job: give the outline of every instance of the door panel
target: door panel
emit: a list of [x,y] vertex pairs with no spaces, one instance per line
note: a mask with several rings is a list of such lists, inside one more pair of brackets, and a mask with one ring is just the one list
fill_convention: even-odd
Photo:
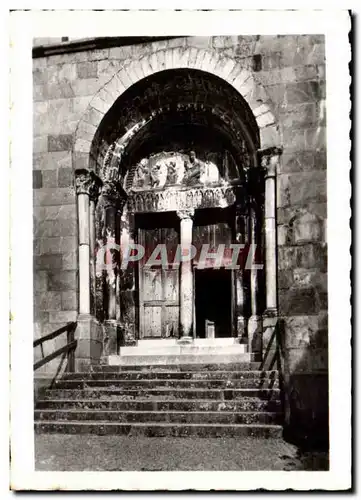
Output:
[[144,262],[139,262],[139,307],[140,311],[139,326],[140,338],[154,338],[177,337],[179,328],[179,268],[172,264],[173,258],[169,257],[174,253],[179,240],[178,232],[173,228],[138,228],[138,243],[145,246],[145,254],[148,259],[157,244],[166,244],[168,259],[168,263],[158,264],[150,268],[144,266]]

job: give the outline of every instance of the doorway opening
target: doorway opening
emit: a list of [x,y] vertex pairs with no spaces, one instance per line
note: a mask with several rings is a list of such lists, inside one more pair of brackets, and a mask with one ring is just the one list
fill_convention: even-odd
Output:
[[232,271],[224,269],[195,269],[195,323],[196,325],[195,338],[224,338],[233,336],[233,311],[232,302],[233,298],[232,287]]

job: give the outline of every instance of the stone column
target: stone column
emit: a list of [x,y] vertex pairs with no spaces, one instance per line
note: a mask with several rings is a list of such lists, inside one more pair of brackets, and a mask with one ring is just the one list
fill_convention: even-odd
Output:
[[89,215],[89,194],[92,183],[91,173],[84,169],[78,169],[76,172],[76,187],[78,211],[78,222],[79,234],[78,243],[79,265],[79,313],[89,315],[90,313],[90,254],[89,250],[90,240]]
[[119,279],[120,263],[120,253],[119,249],[120,241],[120,215],[126,199],[125,194],[119,183],[113,182],[105,182],[102,188],[101,197],[101,201],[104,215],[103,242],[105,250],[105,262],[106,266],[105,281],[105,298],[104,302],[105,316],[105,338],[104,355],[116,354],[117,346],[117,315],[116,307],[117,301],[117,279]]
[[277,250],[276,245],[276,173],[281,151],[279,148],[271,148],[262,152],[262,166],[265,170],[265,260],[266,288],[266,311],[269,313],[277,313],[277,259],[276,254]]
[[[242,249],[242,257],[240,260],[240,268],[235,270],[236,284],[236,305],[237,327],[237,336],[240,341],[245,339],[247,334],[247,315],[248,317],[249,290],[247,277],[245,272],[244,251]],[[248,241],[248,216],[244,214],[244,206],[236,206],[236,243],[239,244],[247,245]]]
[[277,346],[276,329],[278,316],[277,301],[277,251],[276,228],[276,179],[277,167],[279,163],[279,158],[282,152],[281,148],[270,148],[260,152],[261,156],[261,164],[265,172],[265,258],[266,298],[265,311],[263,316],[262,335],[262,367],[270,370],[273,366],[273,360],[277,351]]
[[[248,321],[248,339],[249,351],[254,353],[257,358],[262,350],[262,319],[260,315],[259,292],[259,276],[260,270],[257,269],[255,265],[256,263],[253,261],[250,271],[250,297],[251,315]],[[259,245],[260,240],[259,235],[259,224],[257,211],[254,205],[250,207],[250,243],[254,245]]]
[[91,310],[93,314],[95,314],[96,286],[96,268],[95,261],[96,257],[95,253],[96,249],[96,231],[95,227],[96,221],[96,217],[95,215],[97,202],[99,197],[102,184],[101,180],[94,174],[92,174],[93,181],[90,188],[89,195],[89,202],[90,206],[89,215],[89,229],[90,251],[90,279],[91,285],[90,290],[91,306]]
[[[194,299],[193,282],[192,264],[191,260],[181,260],[180,269],[180,336],[179,343],[191,343],[193,340],[193,334],[192,330],[193,322],[193,303]],[[191,249],[193,223],[194,209],[177,211],[177,214],[180,219],[180,243],[183,256],[190,255]]]
[[79,312],[77,324],[76,338],[78,342],[75,354],[75,365],[77,370],[85,370],[90,364],[99,362],[101,354],[101,342],[99,325],[93,316],[91,316],[90,291],[90,211],[89,196],[94,184],[94,174],[86,169],[77,169],[75,172],[75,180],[77,197],[78,215],[78,249],[79,261],[78,265],[79,273]]

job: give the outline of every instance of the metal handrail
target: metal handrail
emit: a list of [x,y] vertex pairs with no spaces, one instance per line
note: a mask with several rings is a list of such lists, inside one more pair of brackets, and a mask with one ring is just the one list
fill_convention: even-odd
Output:
[[[42,344],[47,341],[53,339],[57,337],[63,333],[67,332],[67,344],[48,355],[44,357],[40,360],[34,363],[34,370],[36,370],[47,363],[54,359],[58,356],[67,352],[68,362],[67,370],[71,372],[75,371],[75,361],[74,352],[76,348],[77,344],[77,340],[74,339],[74,334],[77,324],[76,322],[69,322],[64,326],[59,329],[44,336],[38,339],[33,342],[33,346],[34,348],[40,345],[42,349]],[[43,354],[43,348],[42,351]]]

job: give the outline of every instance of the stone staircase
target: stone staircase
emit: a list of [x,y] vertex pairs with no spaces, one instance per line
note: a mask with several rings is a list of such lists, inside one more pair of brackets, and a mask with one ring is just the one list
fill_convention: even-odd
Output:
[[[206,353],[190,354],[189,345],[185,352],[171,352],[164,356],[151,353],[134,355],[128,352],[109,360],[113,364],[95,366],[90,372],[66,374],[37,401],[35,412],[35,431],[39,433],[96,434],[121,434],[131,436],[139,435],[151,437],[162,436],[187,437],[235,437],[244,436],[279,437],[282,433],[282,409],[277,371],[259,371],[259,363],[250,361],[250,354],[244,352],[243,359],[240,352],[229,353]],[[239,361],[233,362],[234,356]]]

